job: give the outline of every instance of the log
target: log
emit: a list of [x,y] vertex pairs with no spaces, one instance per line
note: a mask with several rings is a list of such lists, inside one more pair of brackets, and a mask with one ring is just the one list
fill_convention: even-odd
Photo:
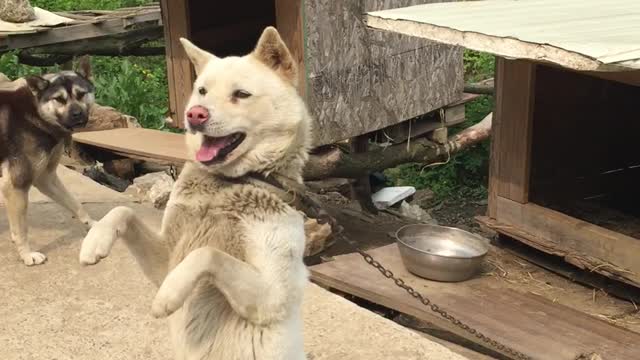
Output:
[[473,94],[490,95],[494,95],[494,79],[493,78],[485,80],[475,83],[469,83],[465,84],[464,88],[464,92]]
[[426,139],[415,139],[409,145],[405,143],[363,153],[346,154],[337,147],[331,149],[321,154],[312,154],[305,168],[304,175],[305,180],[315,180],[332,177],[341,178],[358,178],[367,173],[380,171],[406,163],[420,163],[426,165],[445,160],[449,156],[459,152],[489,138],[491,130],[492,112],[480,122],[449,138],[445,144],[438,144]]

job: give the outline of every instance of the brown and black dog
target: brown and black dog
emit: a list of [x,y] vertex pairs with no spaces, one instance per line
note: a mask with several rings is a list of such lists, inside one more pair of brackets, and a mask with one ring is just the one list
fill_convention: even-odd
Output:
[[5,199],[12,241],[16,244],[18,252],[24,263],[29,266],[41,264],[47,259],[44,254],[32,251],[28,243],[26,218],[29,190],[32,185],[56,202],[69,210],[86,225],[90,227],[94,221],[66,189],[58,177],[56,171],[65,146],[68,141],[74,128],[83,127],[88,121],[88,115],[95,98],[93,85],[90,79],[90,70],[88,62],[84,60],[78,71],[65,71],[38,76],[30,76],[13,81],[0,74],[0,175],[0,190]]

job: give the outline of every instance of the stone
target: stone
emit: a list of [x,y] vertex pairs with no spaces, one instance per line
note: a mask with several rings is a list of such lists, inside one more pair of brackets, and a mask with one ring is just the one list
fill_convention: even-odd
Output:
[[18,23],[22,23],[31,21],[36,20],[35,10],[30,4],[29,0],[2,0],[0,3],[0,19],[7,22]]
[[140,127],[140,126],[135,118],[129,115],[123,114],[114,108],[97,104],[94,104],[91,109],[89,116],[89,120],[85,128],[88,131],[95,131],[119,128]]
[[155,208],[160,209],[164,209],[169,198],[174,182],[173,178],[165,172],[153,172],[134,179],[133,184],[126,189],[125,193],[134,196],[142,201],[152,203]]
[[333,239],[331,226],[327,223],[323,224],[318,223],[316,219],[305,217],[305,222],[304,224],[306,241],[305,246],[304,257],[312,256],[316,255],[332,245],[335,240]]
[[135,161],[131,159],[118,159],[114,160],[106,161],[103,165],[105,171],[115,176],[125,179],[129,180],[135,178]]
[[414,205],[410,204],[403,200],[400,206],[400,213],[405,217],[422,223],[431,224],[437,224],[436,220],[431,217],[431,215],[418,205]]
[[419,189],[421,190],[417,190],[411,198],[411,203],[419,206],[424,208],[428,206],[435,196],[434,192],[432,190],[428,189]]

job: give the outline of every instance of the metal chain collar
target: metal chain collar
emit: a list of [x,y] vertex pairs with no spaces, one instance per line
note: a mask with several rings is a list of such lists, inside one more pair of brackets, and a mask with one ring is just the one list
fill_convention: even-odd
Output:
[[371,255],[357,247],[354,242],[348,239],[341,234],[341,238],[354,248],[363,258],[365,262],[375,268],[384,276],[389,279],[393,280],[396,285],[404,290],[410,295],[439,315],[461,329],[481,340],[487,344],[503,353],[510,354],[513,358],[521,360],[532,360],[529,356],[503,344],[485,335],[479,331],[469,326],[456,318],[424,296],[407,284],[403,279],[395,277],[394,273],[386,268],[372,257]]

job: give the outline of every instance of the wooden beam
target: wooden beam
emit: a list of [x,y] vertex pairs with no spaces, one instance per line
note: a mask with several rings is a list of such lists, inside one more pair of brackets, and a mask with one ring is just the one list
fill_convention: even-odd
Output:
[[110,36],[106,36],[98,38],[78,40],[63,43],[30,48],[26,51],[31,54],[51,54],[82,55],[87,54],[91,55],[114,56],[150,56],[161,55],[165,53],[164,47],[151,47],[139,48],[145,43],[162,38],[163,34],[162,25],[146,27]]
[[105,19],[95,23],[84,23],[40,30],[26,34],[22,33],[14,35],[8,35],[0,38],[0,50],[5,51],[17,49],[29,48],[73,41],[93,39],[130,32],[136,26],[140,27],[146,23],[146,26],[159,26],[160,14],[156,11],[149,11],[143,13],[125,18],[116,17]]
[[640,70],[636,71],[610,72],[598,72],[594,71],[580,72],[583,74],[603,79],[608,80],[619,82],[630,85],[636,86],[640,86]]
[[188,0],[161,0],[162,16],[164,28],[165,48],[166,52],[167,74],[169,88],[170,112],[169,116],[173,121],[172,126],[182,128],[184,123],[184,111],[192,90],[193,83],[196,78],[189,60],[179,41],[180,37],[190,38],[190,34]]
[[490,192],[495,202],[495,194],[525,204],[528,200],[529,187],[534,98],[535,86],[535,64],[527,61],[517,61],[498,58],[496,66],[496,77],[498,81],[496,88],[496,99],[494,127],[495,131],[493,135],[495,142],[492,150],[493,164],[491,174],[492,187]]
[[496,231],[517,238],[534,247],[547,253],[564,257],[566,261],[581,268],[602,274],[611,278],[623,281],[636,286],[640,286],[640,263],[637,258],[640,253],[640,239],[624,235],[531,203],[523,204],[498,196],[497,201],[497,221],[502,227],[495,227]]
[[299,94],[304,98],[306,97],[306,81],[307,77],[305,59],[305,49],[302,6],[302,0],[275,0],[276,10],[276,26],[283,40],[297,61],[298,67],[298,75],[299,79],[298,90]]

